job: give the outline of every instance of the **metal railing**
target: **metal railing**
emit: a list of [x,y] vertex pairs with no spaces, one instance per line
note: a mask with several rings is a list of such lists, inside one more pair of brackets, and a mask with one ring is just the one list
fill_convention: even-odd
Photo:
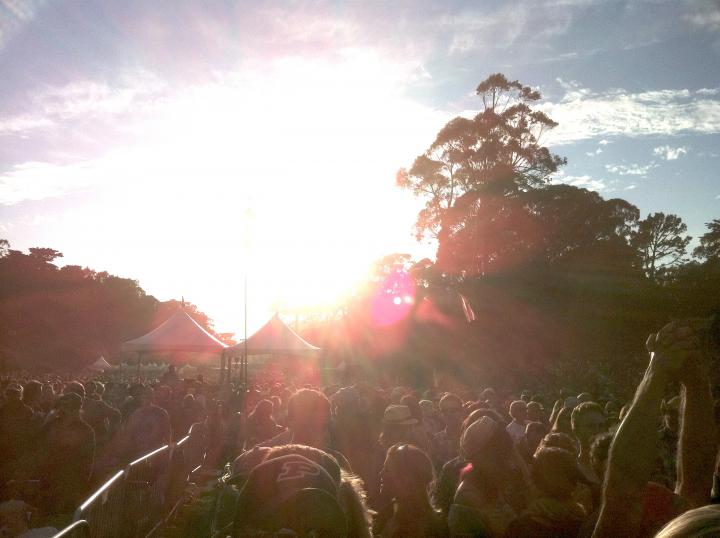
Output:
[[76,510],[72,523],[53,538],[138,538],[150,536],[154,533],[173,516],[182,502],[186,486],[197,474],[204,462],[207,442],[203,423],[193,424],[186,436],[171,445],[165,445],[135,460],[112,476]]
[[90,530],[90,526],[87,521],[83,520],[79,520],[72,523],[64,529],[57,534],[55,534],[53,538],[90,538],[91,535]]
[[74,514],[73,523],[84,519],[89,525],[89,534],[91,538],[119,538],[123,536],[123,513],[122,508],[124,500],[124,471],[119,471],[106,482],[81,505]]

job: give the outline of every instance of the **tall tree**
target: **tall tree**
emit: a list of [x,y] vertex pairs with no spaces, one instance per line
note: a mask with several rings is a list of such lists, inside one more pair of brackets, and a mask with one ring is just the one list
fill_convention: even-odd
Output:
[[659,212],[651,214],[645,219],[639,222],[637,230],[632,236],[631,243],[636,249],[641,259],[643,269],[648,277],[653,280],[657,280],[665,270],[677,266],[682,263],[687,252],[687,247],[692,238],[686,235],[687,227],[679,216]]
[[700,244],[693,252],[696,257],[709,259],[711,258],[720,259],[720,219],[716,219],[706,224],[709,231],[704,234],[700,239]]
[[401,170],[398,176],[398,185],[425,199],[427,204],[417,217],[416,230],[419,239],[426,235],[441,238],[444,216],[462,199],[458,207],[472,211],[479,203],[475,195],[469,204],[466,195],[473,194],[508,196],[545,184],[552,173],[566,163],[565,159],[551,153],[542,143],[543,135],[558,125],[543,113],[530,107],[542,98],[539,92],[516,81],[509,81],[503,74],[493,74],[477,86],[476,91],[483,105],[482,110],[472,118],[457,117],[446,124],[429,148],[417,158],[409,170]]

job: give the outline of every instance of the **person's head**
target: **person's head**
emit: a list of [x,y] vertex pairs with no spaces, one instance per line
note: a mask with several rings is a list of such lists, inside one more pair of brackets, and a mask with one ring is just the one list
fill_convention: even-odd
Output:
[[23,398],[23,387],[18,384],[9,384],[5,389],[3,394],[6,400],[13,401],[21,401]]
[[486,388],[481,392],[479,400],[481,402],[483,402],[492,407],[495,408],[497,407],[497,396],[495,390],[492,388]]
[[678,395],[666,401],[663,401],[662,405],[663,419],[663,424],[666,429],[672,432],[677,433],[679,430],[679,420],[680,398]]
[[488,417],[490,418],[499,424],[503,424],[504,420],[497,411],[487,408],[480,408],[472,411],[464,420],[461,426],[461,433],[465,431],[469,425],[483,417]]
[[584,402],[579,405],[572,411],[571,418],[571,425],[573,433],[580,442],[586,444],[590,442],[592,438],[606,431],[606,418],[602,408],[599,404],[592,402]]
[[272,401],[265,399],[258,401],[253,410],[248,418],[252,417],[253,420],[268,420],[272,417],[273,407]]
[[419,406],[421,410],[424,417],[434,417],[438,414],[434,404],[432,400],[424,399],[419,402]]
[[534,401],[530,401],[527,405],[526,409],[527,411],[527,420],[534,422],[545,422],[545,414],[544,409],[541,403]]
[[65,386],[63,390],[64,394],[74,393],[84,399],[86,395],[85,388],[81,383],[76,381],[72,381]]
[[601,478],[604,477],[610,449],[614,435],[608,432],[597,436],[593,439],[590,449],[590,459],[592,467],[597,476]]
[[488,417],[484,416],[468,426],[461,436],[461,451],[464,457],[472,463],[474,470],[494,479],[498,479],[505,474],[512,449],[513,443],[504,426]]
[[380,475],[381,483],[381,493],[385,494],[400,501],[417,502],[426,500],[429,488],[435,479],[433,465],[426,453],[414,445],[398,443],[388,449],[385,461]]
[[459,428],[464,417],[463,412],[462,400],[457,395],[449,393],[442,397],[439,403],[439,410],[442,419],[449,428],[454,429]]
[[529,422],[526,426],[524,439],[525,445],[531,454],[534,453],[541,441],[548,432],[548,429],[546,425],[540,422]]
[[138,392],[138,397],[141,407],[145,407],[145,408],[149,407],[153,404],[154,398],[154,388],[147,386],[143,386]]
[[586,402],[592,401],[592,397],[590,393],[586,392],[584,392],[579,394],[576,398],[579,405],[580,404]]
[[38,381],[32,380],[27,382],[24,386],[23,391],[23,401],[29,405],[33,405],[37,403],[41,400],[42,394],[42,384]]
[[410,410],[413,417],[420,421],[422,420],[423,416],[422,410],[419,405],[419,401],[414,393],[408,393],[401,398],[401,405],[407,406]]
[[8,500],[0,503],[0,535],[5,536],[20,536],[27,532],[30,528],[30,522],[28,516],[34,509],[21,500]]
[[577,455],[577,451],[578,449],[575,440],[570,435],[557,432],[551,432],[542,439],[536,451],[545,448],[555,447],[563,449]]
[[568,435],[572,435],[571,418],[572,412],[572,408],[565,407],[559,411],[551,428],[551,432],[556,433],[563,433]]
[[233,528],[233,537],[257,536],[262,533],[294,532],[297,536],[340,537],[347,536],[348,523],[338,499],[339,485],[322,466],[300,455],[290,454],[263,461],[252,470],[239,494]]
[[413,431],[418,422],[418,420],[412,416],[410,409],[406,406],[400,405],[390,405],[385,410],[382,422],[382,432],[380,438],[381,445],[387,448],[397,443],[413,443],[414,439]]
[[671,521],[656,534],[654,538],[710,538],[720,536],[720,505],[709,505],[696,509],[690,510],[677,517]]
[[83,400],[79,395],[73,392],[72,392],[61,395],[57,402],[57,407],[60,418],[74,417],[79,415]]
[[527,417],[527,405],[524,401],[520,400],[516,400],[511,403],[509,409],[509,413],[515,422],[524,423]]
[[531,474],[533,481],[542,495],[560,500],[570,499],[581,477],[574,454],[563,449],[555,447],[551,448],[541,448],[534,454],[531,470]]
[[330,421],[331,411],[330,403],[326,396],[321,392],[313,389],[300,389],[289,398],[287,421],[289,429],[296,435],[302,436],[307,438],[319,436],[325,434]]

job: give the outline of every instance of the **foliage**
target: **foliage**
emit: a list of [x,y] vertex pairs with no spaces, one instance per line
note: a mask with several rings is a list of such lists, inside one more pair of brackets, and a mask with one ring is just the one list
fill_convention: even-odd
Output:
[[666,215],[660,211],[649,215],[645,220],[639,221],[637,231],[632,235],[631,242],[632,246],[636,249],[641,259],[642,267],[648,277],[652,280],[656,280],[670,268],[675,267],[684,261],[688,245],[692,238],[684,235],[687,230],[687,226],[680,217],[670,214]]
[[711,259],[710,258],[720,259],[720,219],[716,219],[706,224],[709,231],[704,234],[700,239],[700,244],[694,251],[695,257]]
[[[161,302],[146,294],[136,281],[72,265],[59,268],[54,262],[63,255],[51,248],[31,248],[27,254],[13,250],[8,245],[0,259],[0,334],[2,343],[0,353],[5,366],[47,370],[77,369],[95,360],[101,354],[109,358],[119,357],[121,342],[149,332],[175,312],[180,305],[178,301]],[[193,305],[186,304],[186,311],[201,325],[212,332],[212,321]]]
[[426,199],[426,206],[419,214],[416,226],[418,238],[428,234],[434,237],[440,237],[445,215],[452,209],[472,208],[472,203],[467,203],[467,194],[491,194],[495,196],[509,196],[541,185],[566,162],[540,144],[543,134],[558,125],[543,113],[532,109],[531,105],[541,99],[540,93],[516,81],[508,81],[503,74],[494,74],[478,85],[476,92],[483,104],[483,109],[472,118],[457,117],[446,124],[429,148],[416,159],[409,171],[401,170],[398,176],[398,185]]

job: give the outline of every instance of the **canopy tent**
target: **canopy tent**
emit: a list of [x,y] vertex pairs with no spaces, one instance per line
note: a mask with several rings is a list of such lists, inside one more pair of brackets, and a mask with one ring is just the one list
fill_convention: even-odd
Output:
[[188,313],[181,309],[158,327],[141,337],[124,342],[122,346],[123,351],[143,353],[178,352],[219,352],[226,348],[225,344],[209,333],[187,314]]
[[112,368],[112,365],[109,364],[104,357],[105,356],[100,356],[95,362],[87,366],[86,368],[93,371],[100,372],[107,370]]
[[314,353],[321,349],[307,342],[283,322],[276,313],[264,326],[247,339],[247,343],[243,341],[231,347],[227,351],[234,354],[244,354],[246,350],[248,355],[282,354],[286,355]]

